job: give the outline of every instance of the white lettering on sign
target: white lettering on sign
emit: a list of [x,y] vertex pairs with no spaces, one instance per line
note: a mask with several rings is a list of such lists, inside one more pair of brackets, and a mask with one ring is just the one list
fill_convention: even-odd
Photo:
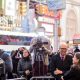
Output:
[[54,18],[47,17],[43,16],[43,18],[41,15],[39,18],[38,16],[38,21],[47,23],[52,24],[54,24]]

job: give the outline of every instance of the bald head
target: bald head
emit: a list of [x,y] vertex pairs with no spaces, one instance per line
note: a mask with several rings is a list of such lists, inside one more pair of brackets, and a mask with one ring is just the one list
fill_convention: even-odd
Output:
[[65,42],[60,44],[60,48],[64,48],[67,49],[68,47],[68,46]]
[[60,54],[63,56],[65,56],[67,51],[68,45],[65,43],[61,43],[60,46]]

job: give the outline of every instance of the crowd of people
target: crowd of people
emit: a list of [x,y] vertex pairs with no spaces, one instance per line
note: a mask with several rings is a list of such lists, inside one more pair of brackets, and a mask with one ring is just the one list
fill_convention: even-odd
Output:
[[[19,49],[17,50],[13,50],[11,53],[11,55],[6,54],[3,50],[0,50],[0,58],[2,58],[4,60],[5,64],[5,79],[3,79],[0,77],[1,79],[0,80],[5,80],[6,78],[10,79],[13,78],[17,78],[24,77],[28,80],[30,80],[31,77],[36,76],[46,76],[44,75],[49,76],[49,75],[53,76],[56,80],[79,80],[80,78],[80,50],[75,50],[70,52],[69,48],[68,50],[68,45],[65,43],[60,44],[60,46],[58,52],[53,52],[53,48],[54,47],[50,46],[50,50],[45,47],[45,46],[40,43],[42,42],[36,44],[40,44],[36,46],[38,47],[35,46],[37,45],[32,45],[29,50],[24,47],[17,48]],[[77,47],[76,47],[77,49],[79,48]],[[0,76],[2,76],[1,74]]]

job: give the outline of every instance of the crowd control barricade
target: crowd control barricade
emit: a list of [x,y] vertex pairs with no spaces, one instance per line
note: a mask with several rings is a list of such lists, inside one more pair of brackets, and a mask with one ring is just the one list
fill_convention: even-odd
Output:
[[15,78],[13,79],[5,79],[8,80],[27,80],[24,78]]
[[50,76],[36,76],[34,77],[33,77],[29,80],[39,80],[37,79],[44,80],[56,80],[54,77]]

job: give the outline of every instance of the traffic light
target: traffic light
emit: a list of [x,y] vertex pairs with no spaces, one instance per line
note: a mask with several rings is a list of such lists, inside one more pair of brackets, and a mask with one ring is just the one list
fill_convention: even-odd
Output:
[[20,1],[19,4],[19,11],[20,15],[25,15],[27,11],[27,5],[25,1]]

